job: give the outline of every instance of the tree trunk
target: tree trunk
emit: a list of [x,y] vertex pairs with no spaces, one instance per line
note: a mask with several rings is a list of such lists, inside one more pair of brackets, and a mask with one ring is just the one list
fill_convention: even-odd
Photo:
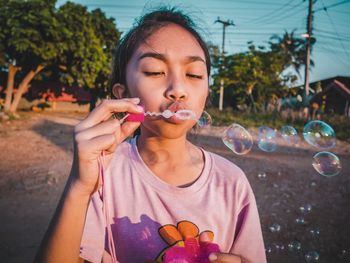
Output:
[[253,112],[256,113],[257,113],[256,106],[255,108],[255,103],[252,93],[249,94],[253,109]]
[[10,110],[11,113],[15,113],[17,109],[19,103],[22,96],[28,88],[28,86],[30,82],[34,77],[37,74],[45,67],[41,65],[39,65],[35,70],[31,70],[25,77],[19,85],[17,92],[15,93],[13,101],[11,105]]
[[17,72],[20,68],[15,66],[11,63],[9,63],[8,68],[8,76],[5,101],[4,107],[4,111],[7,112],[11,109],[10,108],[12,100],[13,95],[14,83],[15,76]]
[[252,94],[253,89],[255,85],[256,84],[251,84],[253,85],[249,85],[247,88],[247,92],[248,90],[249,97],[251,101],[253,109],[253,112],[256,113],[257,111],[255,106],[255,102]]

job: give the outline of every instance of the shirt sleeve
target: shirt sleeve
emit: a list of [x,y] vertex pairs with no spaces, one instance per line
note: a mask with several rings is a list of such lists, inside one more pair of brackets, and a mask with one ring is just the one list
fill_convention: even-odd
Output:
[[259,216],[254,195],[249,184],[247,194],[245,198],[243,198],[245,205],[243,205],[240,211],[237,219],[237,223],[236,230],[234,236],[234,243],[230,251],[230,253],[238,255],[242,257],[242,263],[266,263],[266,257],[261,227]]
[[82,239],[80,247],[80,257],[90,262],[95,263],[101,263],[104,252],[105,232],[105,222],[103,210],[103,203],[99,191],[96,191],[92,197],[88,208]]

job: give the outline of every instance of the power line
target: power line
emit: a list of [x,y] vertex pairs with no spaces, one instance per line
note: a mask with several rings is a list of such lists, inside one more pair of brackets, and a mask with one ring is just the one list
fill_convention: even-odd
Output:
[[[338,37],[342,47],[346,54],[349,60],[350,60],[350,57],[347,51],[344,46],[343,41],[341,40],[337,30],[334,23],[329,14],[326,7],[324,5],[323,0],[321,0],[322,2],[322,4],[327,15],[331,23],[334,30]],[[347,0],[340,3],[350,2],[349,0]],[[340,4],[339,2],[338,4]]]
[[347,0],[337,3],[327,6],[324,5],[323,0],[322,2],[323,8],[319,8],[313,11],[316,12],[323,10],[326,11],[330,8],[340,5],[348,3],[350,3],[350,0]]

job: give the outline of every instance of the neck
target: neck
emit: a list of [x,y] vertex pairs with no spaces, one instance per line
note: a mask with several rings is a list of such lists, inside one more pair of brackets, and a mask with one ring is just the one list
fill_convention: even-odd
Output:
[[159,164],[167,162],[168,163],[176,163],[181,162],[188,157],[187,153],[190,153],[190,150],[193,150],[194,145],[188,142],[185,136],[174,139],[163,138],[157,137],[146,137],[141,134],[138,141],[138,149],[140,154],[142,158],[146,164],[151,165]]
[[179,186],[190,184],[196,180],[201,173],[203,168],[204,162],[201,150],[199,149],[188,141],[185,136],[174,139],[170,139],[157,137],[148,137],[141,134],[138,140],[138,150],[141,157],[147,166],[151,169],[154,174],[167,183]]

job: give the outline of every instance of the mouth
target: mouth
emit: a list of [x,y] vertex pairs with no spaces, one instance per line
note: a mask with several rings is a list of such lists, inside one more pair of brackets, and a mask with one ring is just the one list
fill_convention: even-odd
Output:
[[196,119],[196,113],[191,110],[187,109],[186,105],[182,103],[175,102],[169,106],[169,107],[165,110],[170,112],[173,114],[169,119],[169,120],[177,122],[180,122],[185,120]]

